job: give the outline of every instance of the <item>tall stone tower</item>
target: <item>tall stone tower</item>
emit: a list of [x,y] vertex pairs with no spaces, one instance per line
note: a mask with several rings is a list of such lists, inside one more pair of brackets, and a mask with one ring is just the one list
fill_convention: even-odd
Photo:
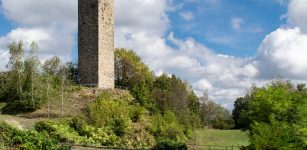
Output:
[[114,88],[114,0],[78,0],[78,38],[78,58],[79,76],[81,84],[85,85],[94,86],[105,89]]

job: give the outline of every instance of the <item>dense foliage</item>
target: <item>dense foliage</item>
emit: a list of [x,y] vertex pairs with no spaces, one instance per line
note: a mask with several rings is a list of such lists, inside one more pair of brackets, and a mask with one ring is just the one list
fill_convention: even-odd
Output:
[[199,112],[200,104],[197,97],[186,82],[179,78],[174,75],[170,76],[163,74],[157,78],[152,72],[132,50],[120,49],[116,49],[115,67],[116,83],[117,86],[122,86],[127,87],[133,96],[140,105],[143,106],[151,112],[149,113],[156,114],[162,113],[169,111],[173,112],[178,118],[180,123],[189,126],[195,126],[199,120]]
[[59,141],[55,139],[49,137],[47,133],[39,133],[36,131],[23,131],[11,126],[12,125],[5,124],[7,123],[0,122],[0,149],[3,150],[12,149],[33,150],[43,150],[41,149],[48,150],[64,150],[69,149],[69,147],[64,145],[59,144]]
[[307,145],[306,134],[307,136],[306,127],[307,106],[306,103],[306,91],[304,87],[296,88],[289,82],[279,81],[272,82],[272,84],[262,88],[253,87],[253,90],[243,98],[238,98],[235,103],[235,107],[233,115],[235,121],[236,127],[250,129],[250,141],[251,143],[250,148],[255,149],[305,149]]
[[201,125],[204,126],[216,129],[232,129],[234,125],[232,117],[230,111],[220,105],[215,103],[211,100],[209,99],[208,94],[209,93],[205,92],[202,97],[199,98],[200,102],[200,117]]
[[[8,71],[0,73],[0,101],[8,102],[7,103],[6,107],[2,109],[3,112],[17,114],[15,113],[34,111],[42,107],[42,105],[51,100],[56,96],[60,97],[61,93],[64,89],[60,86],[64,84],[66,85],[69,84],[71,76],[70,74],[72,66],[62,64],[61,60],[57,57],[55,57],[45,61],[42,65],[37,58],[38,45],[34,42],[30,45],[30,49],[25,56],[25,45],[21,42],[18,43],[14,42],[8,45],[10,56],[7,68]],[[53,97],[49,96],[53,94]]]
[[150,115],[147,110],[135,104],[132,100],[132,96],[127,92],[106,90],[102,92],[95,102],[89,104],[85,113],[76,117],[71,121],[53,122],[55,121],[41,122],[36,125],[36,129],[41,132],[47,132],[52,137],[62,142],[66,142],[76,144],[119,147],[124,148],[151,148],[160,143],[169,144],[175,146],[184,146],[189,138],[190,131],[178,122],[178,120],[175,114],[171,112],[165,112],[165,114]]
[[151,114],[158,114],[170,111],[174,113],[178,119],[180,124],[184,124],[187,128],[205,126],[222,129],[229,129],[233,127],[233,123],[230,112],[223,107],[209,100],[202,100],[204,97],[198,98],[186,81],[183,80],[174,75],[163,74],[157,77],[153,73],[132,50],[120,49],[116,49],[115,67],[116,79],[116,85],[127,87],[133,96],[140,105],[145,107]]

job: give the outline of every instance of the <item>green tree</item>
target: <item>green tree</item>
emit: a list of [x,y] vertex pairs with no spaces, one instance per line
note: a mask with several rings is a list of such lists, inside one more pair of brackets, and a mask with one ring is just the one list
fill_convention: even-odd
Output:
[[22,91],[23,79],[23,75],[24,65],[23,61],[24,57],[24,47],[23,42],[19,42],[19,43],[14,42],[8,45],[9,51],[10,56],[8,66],[7,64],[9,71],[8,80],[10,88],[10,95],[9,93],[10,100],[22,99],[23,89]]
[[237,98],[234,104],[234,108],[232,112],[232,117],[234,121],[234,128],[237,129],[248,129],[249,127],[250,121],[248,119],[246,113],[247,115],[248,110],[249,102],[247,98],[245,97],[239,97],[241,98]]
[[40,81],[39,67],[40,63],[36,54],[38,50],[38,45],[34,42],[32,42],[30,46],[30,50],[29,55],[24,62],[24,79],[23,88],[24,94],[23,92],[23,97],[22,101],[25,101],[26,104],[25,105],[31,109],[35,109],[39,108],[42,103],[43,98],[42,93],[42,83],[40,83],[41,79]]
[[253,92],[250,100],[248,103],[248,109],[247,113],[242,113],[248,116],[246,117],[250,123],[250,138],[251,143],[250,147],[254,149],[305,149],[306,147],[306,113],[306,100],[304,97],[304,93],[301,88],[295,88],[290,82],[280,81],[273,81],[272,84],[265,87],[259,88],[255,88]]
[[170,78],[167,74],[163,74],[160,76],[155,78],[154,85],[153,89],[151,93],[152,100],[155,104],[159,111],[163,113],[167,111],[171,111],[175,113],[181,123],[187,125],[192,125],[194,126],[198,124],[199,120],[199,107],[200,109],[198,98],[185,81],[182,80],[174,75],[173,74]]
[[45,85],[45,98],[47,102],[48,118],[50,117],[50,107],[51,103],[54,99],[54,96],[51,95],[57,95],[58,92],[59,80],[60,82],[59,75],[61,64],[61,59],[55,56],[56,57],[54,57],[45,61],[43,67],[43,72],[44,70],[43,77],[43,78],[46,84]]
[[254,149],[259,150],[273,150],[286,149],[284,150],[290,149],[303,150],[302,143],[297,133],[297,132],[296,128],[289,124],[289,123],[281,121],[277,121],[274,117],[270,117],[270,123],[259,122],[261,123],[255,122],[251,127],[251,135],[250,137],[251,145]]
[[[46,94],[45,85],[50,86],[50,77],[59,81],[59,73],[55,74],[54,66],[51,65],[57,65],[56,59],[48,62],[42,67],[39,60],[37,56],[37,52],[39,48],[36,42],[31,42],[30,47],[27,57],[24,57],[24,49],[23,42],[18,43],[14,42],[10,44],[9,43],[8,47],[10,51],[10,57],[8,65],[8,71],[4,74],[6,77],[5,79],[1,79],[6,87],[0,94],[6,97],[8,103],[4,109],[3,107],[3,111],[7,113],[16,113],[26,111],[33,111],[41,107],[45,102],[47,98]],[[54,86],[50,87],[55,89],[58,87]],[[42,84],[46,82],[48,84]]]
[[273,115],[276,116],[276,120],[281,121],[286,121],[290,123],[294,123],[298,121],[298,106],[302,104],[303,98],[301,94],[297,91],[295,89],[289,82],[275,81],[270,86],[262,88],[257,88],[254,92],[254,96],[250,102],[248,116],[251,121],[262,122],[270,122],[269,118]]
[[233,121],[231,117],[231,113],[227,109],[222,106],[218,104],[217,104],[208,98],[208,93],[206,92],[204,92],[204,96],[200,98],[201,100],[201,104],[200,117],[202,126],[206,126],[211,127],[217,129],[232,129],[233,127]]
[[8,98],[9,98],[9,91],[8,76],[8,72],[0,72],[0,102],[7,102]]
[[154,75],[152,71],[149,70],[148,66],[143,63],[140,57],[136,55],[136,53],[131,50],[127,50],[122,48],[120,49],[116,49],[115,54],[115,81],[117,86],[122,86],[127,88],[131,91],[132,95],[136,98],[139,103],[144,106],[148,106],[151,105],[149,99],[150,101],[150,92],[152,88],[154,79]]

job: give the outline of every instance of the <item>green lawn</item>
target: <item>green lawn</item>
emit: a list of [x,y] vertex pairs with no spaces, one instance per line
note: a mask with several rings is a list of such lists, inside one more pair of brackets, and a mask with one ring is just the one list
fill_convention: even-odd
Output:
[[[195,131],[194,139],[196,140],[196,145],[200,145],[201,146],[196,149],[209,149],[209,145],[214,145],[210,147],[213,149],[226,149],[218,146],[245,146],[249,144],[247,132],[243,132],[239,130],[224,130],[204,129],[200,129]],[[233,148],[236,149],[238,148]]]

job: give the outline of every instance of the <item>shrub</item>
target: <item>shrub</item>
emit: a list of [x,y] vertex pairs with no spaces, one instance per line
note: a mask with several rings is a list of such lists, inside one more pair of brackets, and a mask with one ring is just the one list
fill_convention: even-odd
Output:
[[139,122],[142,116],[144,116],[146,112],[146,109],[145,108],[138,105],[133,105],[135,106],[131,106],[129,114],[130,115],[130,119],[132,120],[132,122],[136,123],[134,122]]
[[171,140],[167,139],[164,139],[164,140],[159,141],[156,146],[155,146],[151,149],[156,150],[164,149],[175,150],[187,150],[188,148],[186,144],[182,142],[175,142]]
[[299,149],[297,150],[302,149],[302,142],[297,135],[295,130],[296,130],[294,126],[292,126],[285,122],[276,121],[273,117],[269,120],[271,120],[271,124],[265,123],[258,123],[256,122],[252,125],[251,130],[250,140],[251,144],[251,148],[258,149],[265,149],[263,150],[270,149]]
[[119,139],[110,128],[105,127],[99,128],[91,126],[86,124],[80,123],[80,119],[73,119],[73,121],[69,122],[62,122],[48,121],[40,122],[36,124],[36,129],[40,132],[45,132],[49,133],[50,136],[55,138],[63,142],[68,142],[70,143],[83,145],[84,144],[89,145],[93,145],[102,146],[100,145],[109,146],[119,146]]
[[175,114],[171,112],[167,111],[169,112],[165,112],[164,115],[157,115],[153,116],[152,121],[152,127],[151,129],[153,133],[157,138],[158,140],[162,139],[166,139],[171,140],[177,142],[186,142],[188,139],[187,135],[188,131],[186,131],[186,129],[183,125],[179,124],[178,120]]
[[64,145],[60,145],[58,141],[55,139],[49,137],[46,132],[39,133],[35,131],[26,131],[28,130],[22,131],[17,129],[5,123],[0,123],[0,149],[7,149],[16,148],[24,150],[42,150],[40,149],[49,150],[64,150],[69,149],[69,147]]
[[87,139],[87,138],[83,136],[79,136],[79,134],[72,128],[67,123],[51,121],[41,121],[43,122],[39,122],[35,125],[35,129],[39,132],[47,132],[51,137],[56,139],[62,142],[67,142],[75,144],[92,144],[92,142]]
[[111,93],[108,91],[104,91],[97,99],[97,101],[88,105],[87,109],[87,113],[86,116],[88,120],[88,123],[96,127],[103,127],[107,126],[111,128],[117,136],[122,136],[129,131],[129,127],[131,123],[130,116],[130,112],[129,111],[131,107],[128,103],[130,99],[126,97],[122,97],[127,93],[123,93],[123,95],[119,94],[115,96],[111,96]]
[[0,149],[8,149],[8,147],[12,146],[13,142],[11,136],[12,138],[14,131],[15,133],[15,128],[14,128],[7,124],[2,122],[0,122],[0,140],[1,146],[0,144]]
[[119,137],[116,136],[113,131],[109,128],[97,128],[92,126],[86,125],[84,127],[83,125],[82,131],[88,139],[89,139],[94,142],[91,144],[96,144],[106,146],[112,146],[116,147],[120,145],[120,142]]
[[6,72],[0,72],[0,102],[6,102],[8,98],[8,92],[9,90],[8,85],[7,81],[8,83],[7,77],[8,79],[8,73]]

